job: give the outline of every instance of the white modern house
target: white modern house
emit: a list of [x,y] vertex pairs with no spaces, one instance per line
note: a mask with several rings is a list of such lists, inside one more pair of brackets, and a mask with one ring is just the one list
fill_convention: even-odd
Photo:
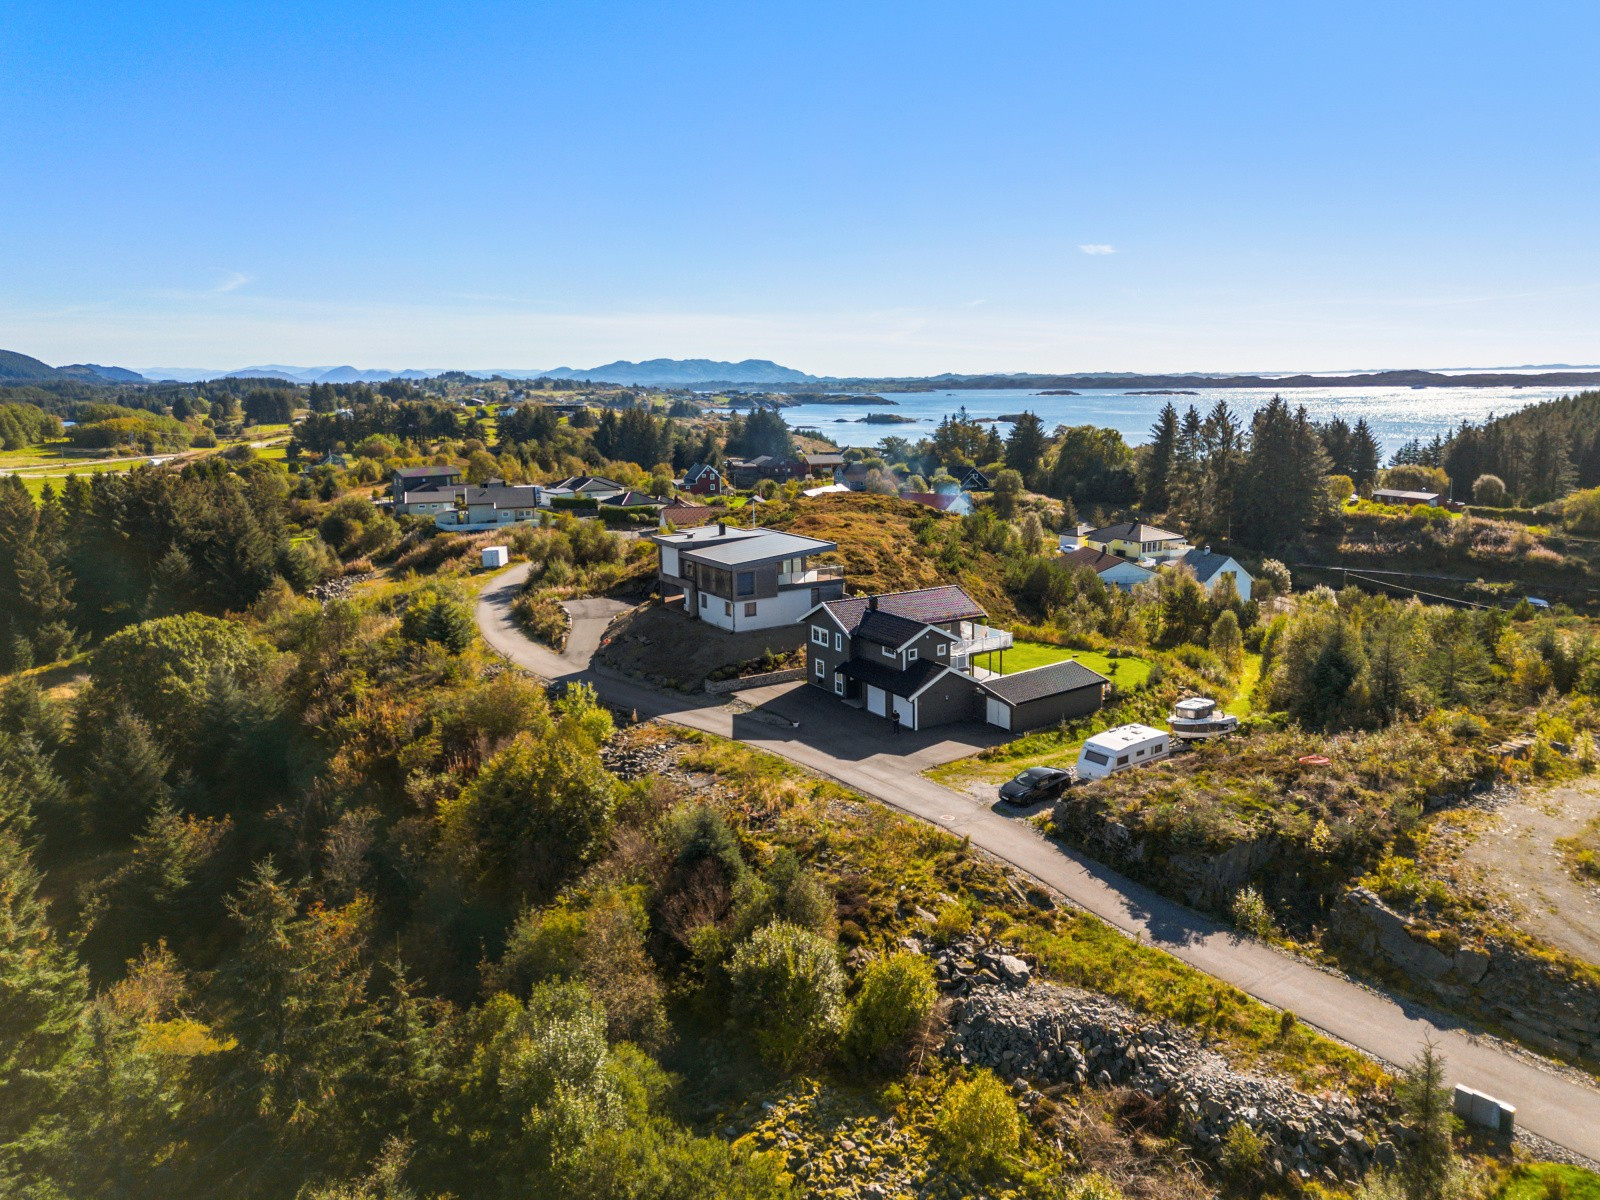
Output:
[[685,615],[731,632],[772,628],[796,623],[820,603],[843,596],[843,565],[812,563],[814,556],[837,550],[836,543],[762,528],[737,528],[721,523],[649,535],[659,549],[658,583],[664,603],[681,606]]

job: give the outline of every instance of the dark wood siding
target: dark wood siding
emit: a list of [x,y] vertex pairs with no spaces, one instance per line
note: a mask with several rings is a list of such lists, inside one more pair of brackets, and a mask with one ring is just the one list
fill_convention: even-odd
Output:
[[1056,724],[1064,719],[1072,719],[1093,713],[1103,705],[1103,685],[1096,683],[1012,706],[1011,731],[1022,732]]

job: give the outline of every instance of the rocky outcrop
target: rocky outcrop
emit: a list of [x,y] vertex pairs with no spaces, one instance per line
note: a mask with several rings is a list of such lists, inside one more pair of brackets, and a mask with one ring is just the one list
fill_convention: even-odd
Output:
[[1168,1101],[1186,1138],[1208,1159],[1219,1162],[1229,1130],[1242,1123],[1264,1139],[1266,1168],[1280,1177],[1330,1182],[1357,1179],[1375,1162],[1393,1164],[1395,1146],[1380,1133],[1380,1117],[1345,1096],[1311,1097],[1272,1076],[1236,1070],[1182,1027],[1144,1017],[1106,996],[1053,985],[1021,986],[986,982],[971,984],[955,1008],[945,1053],[957,1062],[986,1066],[1013,1082],[1025,1101],[1038,1095],[1034,1089],[1054,1085],[1128,1087]]
[[1571,1060],[1600,1061],[1600,981],[1541,956],[1537,956],[1508,940],[1490,935],[1473,944],[1461,944],[1457,930],[1443,936],[1390,907],[1370,889],[1357,886],[1341,897],[1328,931],[1328,939],[1336,948],[1399,973],[1413,989],[1460,1009],[1481,1013],[1527,1044]]
[[1224,913],[1238,890],[1275,872],[1296,870],[1279,838],[1269,835],[1239,842],[1211,853],[1181,850],[1163,838],[1140,834],[1114,818],[1096,796],[1080,791],[1057,804],[1052,813],[1053,828],[1071,844],[1098,860],[1158,886],[1160,890],[1192,906]]

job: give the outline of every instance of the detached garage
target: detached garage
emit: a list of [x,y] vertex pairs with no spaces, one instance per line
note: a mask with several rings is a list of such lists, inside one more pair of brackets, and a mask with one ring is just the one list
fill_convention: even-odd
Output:
[[893,670],[869,661],[851,660],[840,665],[837,674],[860,685],[865,708],[870,714],[892,718],[902,727],[915,730],[970,718],[980,686],[972,678],[930,659],[922,659],[904,671]]
[[982,716],[988,723],[1013,732],[1025,732],[1094,713],[1102,706],[1109,680],[1072,659],[986,680],[981,683]]

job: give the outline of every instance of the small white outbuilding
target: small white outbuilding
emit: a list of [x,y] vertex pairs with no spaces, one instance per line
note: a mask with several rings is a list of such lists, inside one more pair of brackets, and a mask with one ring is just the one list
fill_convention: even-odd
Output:
[[1163,759],[1171,753],[1172,739],[1170,734],[1146,725],[1134,723],[1117,727],[1095,735],[1085,741],[1076,764],[1077,775],[1082,779],[1099,779],[1120,771]]
[[507,546],[489,546],[482,549],[482,568],[487,569],[499,569],[509,564],[509,551]]

